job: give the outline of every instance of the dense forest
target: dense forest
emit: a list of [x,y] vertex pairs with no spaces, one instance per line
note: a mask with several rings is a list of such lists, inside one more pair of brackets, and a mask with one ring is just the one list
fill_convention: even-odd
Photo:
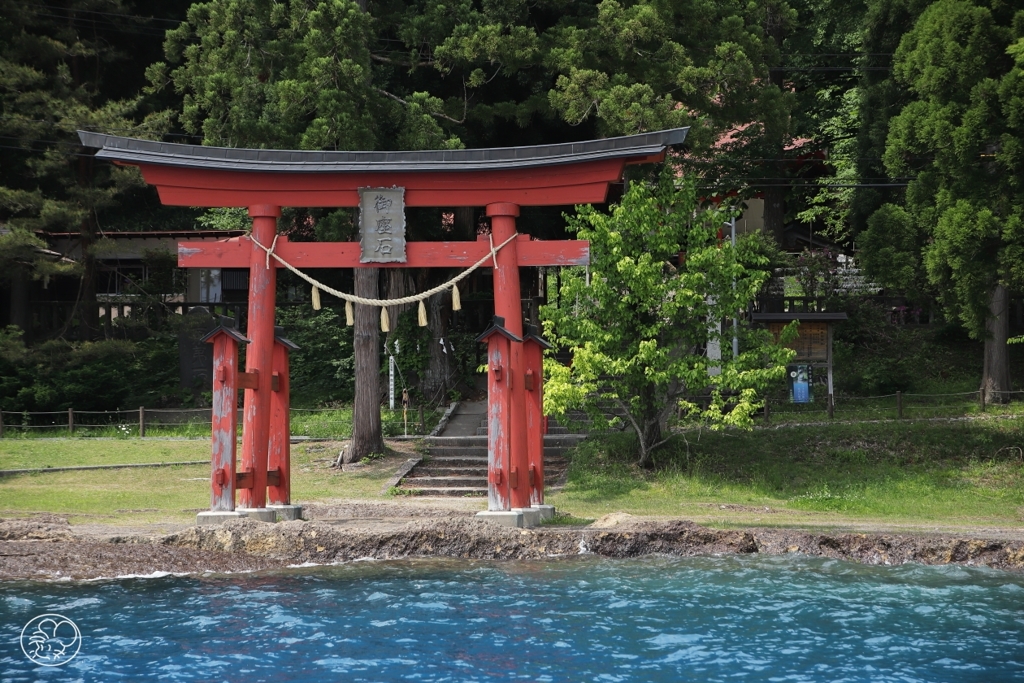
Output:
[[[985,348],[977,372],[991,401],[1004,400],[1010,388],[1011,303],[1024,282],[1024,8],[996,0],[755,0],[535,0],[426,2],[393,0],[27,1],[0,0],[0,281],[9,328],[0,332],[0,410],[20,411],[202,403],[202,393],[178,384],[175,316],[135,317],[106,330],[101,323],[98,266],[111,232],[246,229],[245,211],[164,208],[134,170],[97,162],[78,141],[76,130],[217,146],[339,150],[412,150],[527,145],[608,137],[689,125],[687,144],[670,161],[706,201],[763,201],[763,234],[775,266],[795,269],[824,260],[823,271],[837,268],[836,253],[850,256],[879,291],[944,320],[941,336],[965,335]],[[475,354],[472,325],[458,324],[444,295],[431,302],[428,328],[417,327],[406,312],[386,341],[400,340],[419,400],[436,403],[472,383]],[[352,336],[339,306],[316,311],[283,305],[278,317],[305,352],[297,355],[294,381],[310,404],[351,400],[354,372]],[[890,317],[854,300],[850,327],[838,341],[876,354],[849,372],[849,390],[879,391],[911,386],[915,373],[905,370],[905,344],[924,349],[926,339],[881,331]],[[280,227],[293,240],[347,240],[355,234],[350,210],[288,208]],[[409,210],[412,239],[471,239],[482,224],[478,208]],[[373,282],[352,282],[352,273],[323,273],[330,282],[394,297],[442,282],[446,272],[359,271]],[[66,287],[75,309],[49,334],[26,338],[28,287],[46,287]],[[132,295],[158,300],[180,289],[172,263],[154,253]],[[564,237],[568,206],[523,214],[532,235]],[[71,233],[81,242],[79,259],[54,253],[50,236]],[[300,302],[309,294],[285,275],[279,299]],[[797,261],[786,235],[809,235],[803,261]]]

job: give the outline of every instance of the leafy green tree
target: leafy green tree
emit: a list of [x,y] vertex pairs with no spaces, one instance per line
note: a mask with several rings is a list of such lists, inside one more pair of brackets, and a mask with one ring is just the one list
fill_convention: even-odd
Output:
[[1021,63],[1015,62],[1024,30],[1024,14],[1006,6],[960,0],[938,0],[926,8],[900,43],[895,60],[895,77],[909,92],[912,100],[890,121],[884,160],[890,175],[911,177],[904,206],[884,205],[871,217],[865,243],[870,249],[873,275],[888,272],[891,277],[912,278],[921,266],[949,316],[960,320],[973,337],[984,339],[985,355],[982,389],[987,401],[1007,401],[1010,387],[1007,346],[1008,330],[1008,289],[1024,282],[1021,264],[1024,253],[1024,207],[1020,104],[1022,96]]
[[[723,342],[720,322],[744,307],[767,279],[767,260],[754,237],[742,238],[735,247],[716,239],[726,213],[699,207],[693,180],[676,189],[671,173],[663,173],[658,183],[633,182],[621,202],[605,214],[589,206],[577,207],[577,215],[569,217],[569,230],[591,243],[591,263],[588,274],[577,270],[562,276],[561,304],[544,307],[545,330],[556,345],[570,348],[574,361],[567,367],[549,361],[546,368],[545,411],[558,416],[572,409],[583,409],[599,424],[609,403],[625,414],[628,427],[635,433],[640,465],[650,464],[653,451],[669,438],[664,426],[680,410],[688,421],[711,425],[749,427],[752,413],[759,407],[758,392],[782,378],[791,352],[768,342],[767,334],[744,328],[742,352],[734,358],[728,351],[721,360],[713,360],[704,352],[710,342]],[[678,257],[678,267],[669,263]]]

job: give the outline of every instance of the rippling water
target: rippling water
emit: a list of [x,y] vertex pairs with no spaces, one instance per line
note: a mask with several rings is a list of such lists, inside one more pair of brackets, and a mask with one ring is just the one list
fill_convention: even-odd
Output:
[[[835,561],[790,556],[782,558],[713,558],[616,561],[587,558],[546,562],[502,564],[446,561],[371,562],[252,575],[128,579],[72,584],[0,583],[0,678],[4,681],[481,681],[518,679],[544,681],[1002,681],[1024,679],[1024,575],[961,567],[868,567]],[[25,658],[18,643],[24,623],[43,612],[57,612],[75,620],[83,636],[80,654],[63,668],[39,668]]]

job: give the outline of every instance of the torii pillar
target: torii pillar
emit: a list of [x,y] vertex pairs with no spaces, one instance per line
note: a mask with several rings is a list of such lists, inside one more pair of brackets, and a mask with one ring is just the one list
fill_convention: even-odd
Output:
[[249,207],[248,211],[253,220],[252,240],[249,257],[249,293],[247,334],[251,341],[246,353],[246,373],[251,379],[244,390],[241,471],[252,473],[252,488],[239,488],[239,512],[263,521],[276,521],[276,511],[266,509],[267,479],[269,451],[274,346],[275,342],[276,272],[278,267],[256,243],[271,245],[277,234],[277,219],[281,214],[280,206],[257,204]]
[[[509,392],[509,420],[502,427],[508,431],[491,438],[506,441],[509,457],[509,504],[498,508],[489,507],[489,511],[508,510],[521,514],[531,508],[528,477],[529,463],[527,448],[526,400],[524,379],[523,332],[518,250],[516,240],[512,241],[498,253],[493,271],[494,289],[494,315],[505,320],[505,328],[515,339],[510,341],[507,382],[503,388]],[[495,244],[501,244],[516,234],[516,220],[520,212],[520,206],[510,203],[494,203],[486,206],[486,215],[491,218],[491,233]],[[489,391],[489,401],[496,400]]]

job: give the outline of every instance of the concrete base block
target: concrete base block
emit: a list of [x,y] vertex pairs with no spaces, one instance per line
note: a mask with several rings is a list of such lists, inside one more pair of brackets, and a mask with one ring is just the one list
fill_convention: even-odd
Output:
[[229,520],[242,518],[244,515],[236,511],[204,511],[197,514],[197,526],[219,525]]
[[299,505],[279,505],[273,504],[267,506],[267,509],[276,511],[277,515],[277,521],[292,521],[302,519],[303,506]]
[[513,508],[511,511],[521,513],[523,516],[523,521],[521,526],[525,528],[533,528],[539,525],[541,520],[541,512],[531,507],[529,508]]
[[271,523],[275,523],[277,520],[277,512],[270,508],[237,508],[236,511],[249,518],[258,521]]
[[485,521],[503,526],[519,528],[523,526],[523,515],[521,511],[484,511],[476,513],[476,518]]
[[543,504],[535,505],[537,504],[531,506],[532,509],[539,512],[541,521],[551,520],[555,515],[555,506]]

